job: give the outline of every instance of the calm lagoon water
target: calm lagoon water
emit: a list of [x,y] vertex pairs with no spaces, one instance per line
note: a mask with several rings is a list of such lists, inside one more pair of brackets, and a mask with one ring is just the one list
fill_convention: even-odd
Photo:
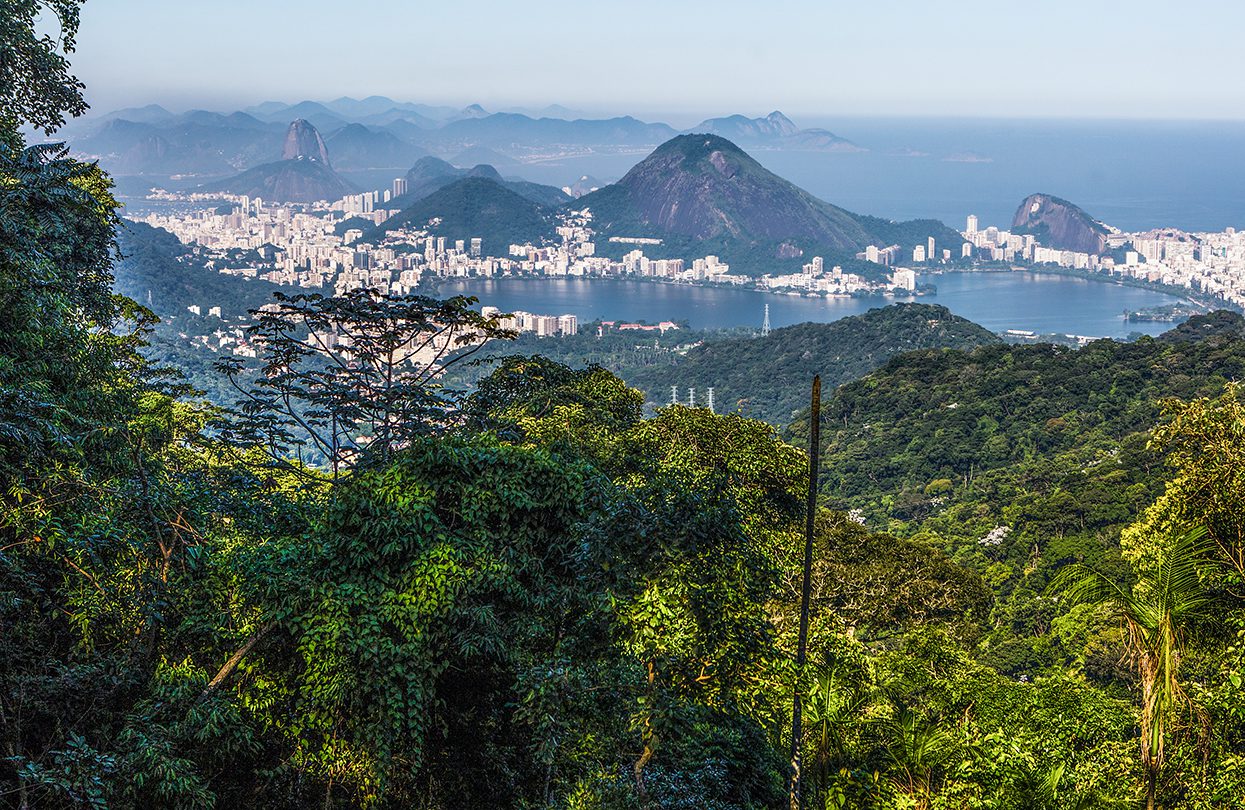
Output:
[[[523,310],[540,314],[574,313],[583,322],[599,319],[636,321],[687,320],[693,328],[761,327],[765,304],[769,303],[771,326],[777,327],[804,322],[830,322],[894,302],[893,298],[823,299],[770,294],[750,290],[597,279],[468,279],[441,284],[436,293],[441,296],[466,294],[505,311]],[[916,298],[923,303],[939,304],[994,331],[1014,329],[1105,337],[1123,337],[1135,331],[1156,335],[1170,328],[1170,324],[1130,324],[1123,320],[1123,311],[1173,303],[1180,300],[1167,294],[1110,283],[1027,272],[978,272],[935,275],[921,279],[937,285],[937,294]]]

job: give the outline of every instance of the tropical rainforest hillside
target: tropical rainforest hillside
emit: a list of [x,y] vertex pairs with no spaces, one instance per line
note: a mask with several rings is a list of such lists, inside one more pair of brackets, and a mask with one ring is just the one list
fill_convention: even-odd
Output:
[[667,401],[671,385],[679,386],[683,398],[687,387],[695,387],[702,395],[710,387],[715,387],[716,401],[722,410],[736,411],[778,426],[787,424],[808,402],[808,385],[814,374],[820,374],[827,389],[863,376],[895,355],[919,349],[963,349],[1000,342],[999,338],[988,330],[950,312],[945,307],[920,304],[901,304],[871,310],[864,315],[849,317],[827,324],[807,323],[781,328],[762,338],[748,336],[730,340],[709,340],[682,355],[671,355],[669,363],[655,364],[622,375],[628,382],[644,390],[652,401]]
[[[263,280],[243,278],[221,272],[225,267],[207,266],[207,261],[192,248],[184,244],[168,231],[139,222],[129,221],[118,229],[117,240],[121,257],[114,269],[114,287],[117,292],[139,302],[166,318],[185,313],[188,307],[197,305],[205,312],[218,305],[226,317],[242,316],[267,302],[281,287]],[[234,258],[237,267],[245,267],[254,253],[236,250]]]
[[[934,545],[984,577],[994,593],[994,611],[978,654],[1002,672],[1029,679],[1075,667],[1097,676],[1114,671],[1119,662],[1101,635],[1119,632],[1115,625],[1089,626],[1048,595],[1050,581],[1070,562],[1088,562],[1128,583],[1144,542],[1139,533],[1162,513],[1164,493],[1179,482],[1179,469],[1164,463],[1167,431],[1194,406],[1225,394],[1245,373],[1245,320],[1235,313],[1219,312],[1197,317],[1157,339],[1143,338],[1129,344],[1103,340],[1078,350],[1049,346],[988,346],[968,352],[915,352],[894,358],[877,372],[839,388],[825,404],[820,488],[828,504],[855,513],[865,525]],[[808,432],[807,411],[788,433],[798,444]]]
[[[764,422],[675,405],[645,416],[642,394],[602,367],[574,368],[538,355],[505,358],[466,394],[443,386],[445,367],[471,362],[471,347],[514,337],[465,298],[390,297],[362,288],[334,298],[274,293],[252,322],[255,363],[223,358],[213,371],[242,398],[234,408],[211,407],[189,395],[143,355],[155,325],[151,311],[117,293],[117,207],[107,175],[56,146],[26,146],[22,127],[51,133],[86,107],[61,49],[73,46],[80,4],[19,0],[0,6],[0,60],[0,545],[0,808],[348,808],[628,810],[1167,808],[1177,810],[1240,808],[1245,791],[1245,509],[1245,406],[1236,383],[1245,354],[1241,319],[1222,314],[1192,321],[1159,340],[1095,343],[1078,352],[1045,346],[914,351],[827,395],[817,476],[801,445],[813,424],[807,415],[782,439]],[[432,362],[408,362],[410,347],[468,346]],[[63,37],[51,41],[35,26],[40,11],[57,15]],[[331,324],[352,338],[346,349],[318,338]]]

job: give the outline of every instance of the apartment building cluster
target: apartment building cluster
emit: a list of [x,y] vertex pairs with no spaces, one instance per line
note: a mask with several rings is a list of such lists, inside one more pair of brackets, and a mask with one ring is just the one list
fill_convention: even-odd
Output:
[[826,269],[823,258],[819,256],[803,266],[801,272],[774,276],[768,275],[762,277],[759,283],[762,288],[777,291],[803,292],[809,294],[831,296],[842,296],[899,290],[914,291],[916,287],[916,273],[910,269],[899,268],[894,271],[889,282],[872,282],[857,274],[844,272],[841,265]]
[[1031,234],[1015,234],[993,227],[979,230],[977,216],[968,216],[963,257],[976,256],[994,261],[1048,264],[1181,287],[1218,298],[1238,306],[1245,306],[1245,233],[1230,227],[1221,232],[1187,232],[1170,228],[1138,232],[1113,231],[1106,236],[1106,248],[1112,255],[1061,250],[1044,246]]
[[[662,244],[660,240],[620,237],[613,240],[637,246],[619,260],[597,255],[590,210],[561,213],[554,244],[510,244],[502,256],[488,255],[482,238],[451,240],[435,234],[441,220],[433,219],[423,227],[394,228],[372,238],[362,227],[346,227],[360,220],[374,226],[385,222],[398,211],[383,207],[406,192],[405,180],[397,178],[392,189],[348,196],[331,203],[273,205],[260,199],[234,195],[210,195],[210,201],[232,203],[233,211],[221,214],[217,208],[148,214],[140,220],[173,233],[184,243],[198,246],[212,254],[208,265],[219,272],[310,289],[342,292],[365,286],[396,294],[411,293],[426,275],[444,278],[489,277],[524,274],[557,277],[637,276],[672,282],[750,284],[751,278],[730,274],[730,266],[713,255],[692,259],[651,259],[644,254],[643,247]],[[209,202],[209,195],[178,195],[154,189],[149,200]],[[244,262],[235,259],[239,252],[248,258]]]
[[491,306],[483,306],[480,311],[485,317],[498,318],[500,327],[523,333],[533,333],[539,337],[558,336],[572,336],[578,333],[578,323],[577,316],[573,314],[551,315],[539,315],[520,310],[505,314],[499,309]]

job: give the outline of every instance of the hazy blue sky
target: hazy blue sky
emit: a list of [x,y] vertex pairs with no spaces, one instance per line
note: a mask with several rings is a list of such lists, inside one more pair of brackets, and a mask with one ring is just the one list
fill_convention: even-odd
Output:
[[734,112],[762,114],[776,108],[795,116],[862,114],[1010,116],[1016,115],[1245,118],[1245,3],[1216,0],[1050,0],[1021,4],[1006,0],[866,0],[811,2],[791,0],[631,0],[627,2],[530,0],[524,2],[340,0],[88,0],[74,64],[97,111],[154,100],[172,107],[233,108],[271,99],[291,101],[380,94],[403,100],[492,107],[563,105],[595,112],[622,112],[671,118]]

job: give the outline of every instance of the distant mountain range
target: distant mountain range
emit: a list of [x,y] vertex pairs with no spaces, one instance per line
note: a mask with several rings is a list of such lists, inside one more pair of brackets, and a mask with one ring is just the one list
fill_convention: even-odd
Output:
[[[732,140],[717,134],[677,134],[673,128],[628,117],[601,119],[534,118],[520,113],[489,113],[477,105],[459,110],[392,103],[383,97],[281,106],[272,102],[228,115],[203,111],[175,115],[155,106],[128,111],[142,122],[106,116],[92,133],[73,142],[78,151],[94,152],[117,173],[206,175],[198,190],[244,194],[278,202],[331,200],[362,190],[338,171],[366,170],[406,171],[408,191],[389,205],[402,211],[386,228],[439,216],[456,227],[481,229],[455,238],[479,236],[499,250],[508,240],[537,239],[548,233],[553,210],[572,203],[568,191],[504,176],[490,162],[460,169],[437,154],[517,161],[542,150],[555,155],[595,149],[632,151],[661,143],[617,183],[602,186],[589,178],[573,192],[591,191],[572,204],[592,211],[600,255],[619,255],[630,248],[608,240],[612,236],[661,238],[663,245],[645,251],[653,257],[717,254],[746,273],[792,271],[817,254],[832,262],[849,263],[867,246],[923,244],[929,237],[958,256],[961,236],[937,221],[896,222],[852,213],[817,198],[764,168]],[[802,130],[778,111],[763,118],[730,117],[706,120],[697,128],[732,133],[755,148],[854,148],[844,140],[822,130]],[[346,117],[390,118],[384,125],[347,121]],[[317,120],[338,127],[323,138]],[[499,211],[516,216],[514,224],[502,221]],[[867,266],[861,272],[881,274],[880,268]],[[434,193],[452,188],[454,192],[433,198]]]
[[714,134],[731,140],[746,147],[826,151],[860,151],[859,146],[824,129],[800,129],[788,118],[780,112],[776,111],[763,118],[750,119],[740,115],[709,119],[694,127],[690,132]]
[[[405,103],[375,95],[361,100],[342,98],[327,102],[304,101],[293,104],[269,102],[228,114],[199,110],[176,115],[157,105],[127,109],[72,122],[62,133],[77,154],[99,160],[106,169],[119,176],[225,175],[272,161],[279,153],[283,136],[291,120],[305,120],[324,134],[343,170],[387,169],[410,165],[417,158],[428,153],[462,165],[488,163],[497,166],[586,154],[645,152],[681,133],[665,123],[648,123],[629,116],[602,119],[578,118],[568,109],[553,107],[531,114],[520,112],[490,112],[477,105],[461,108]],[[704,132],[729,138],[751,149],[776,149],[838,151],[858,149],[854,144],[824,129],[801,129],[779,111],[759,119],[738,115],[709,119],[686,132]]]
[[80,122],[64,134],[75,153],[99,160],[114,175],[154,175],[167,177],[174,174],[224,175],[273,160],[280,154],[290,118],[280,124],[267,124],[245,113],[225,115],[200,111],[164,118],[155,111],[147,110],[140,122],[118,117],[103,120],[87,134],[76,135],[85,125]]
[[350,123],[334,132],[327,138],[327,144],[333,155],[334,164],[341,170],[396,169],[410,166],[415,160],[427,154],[426,150],[409,142],[386,130],[370,128],[359,123]]

